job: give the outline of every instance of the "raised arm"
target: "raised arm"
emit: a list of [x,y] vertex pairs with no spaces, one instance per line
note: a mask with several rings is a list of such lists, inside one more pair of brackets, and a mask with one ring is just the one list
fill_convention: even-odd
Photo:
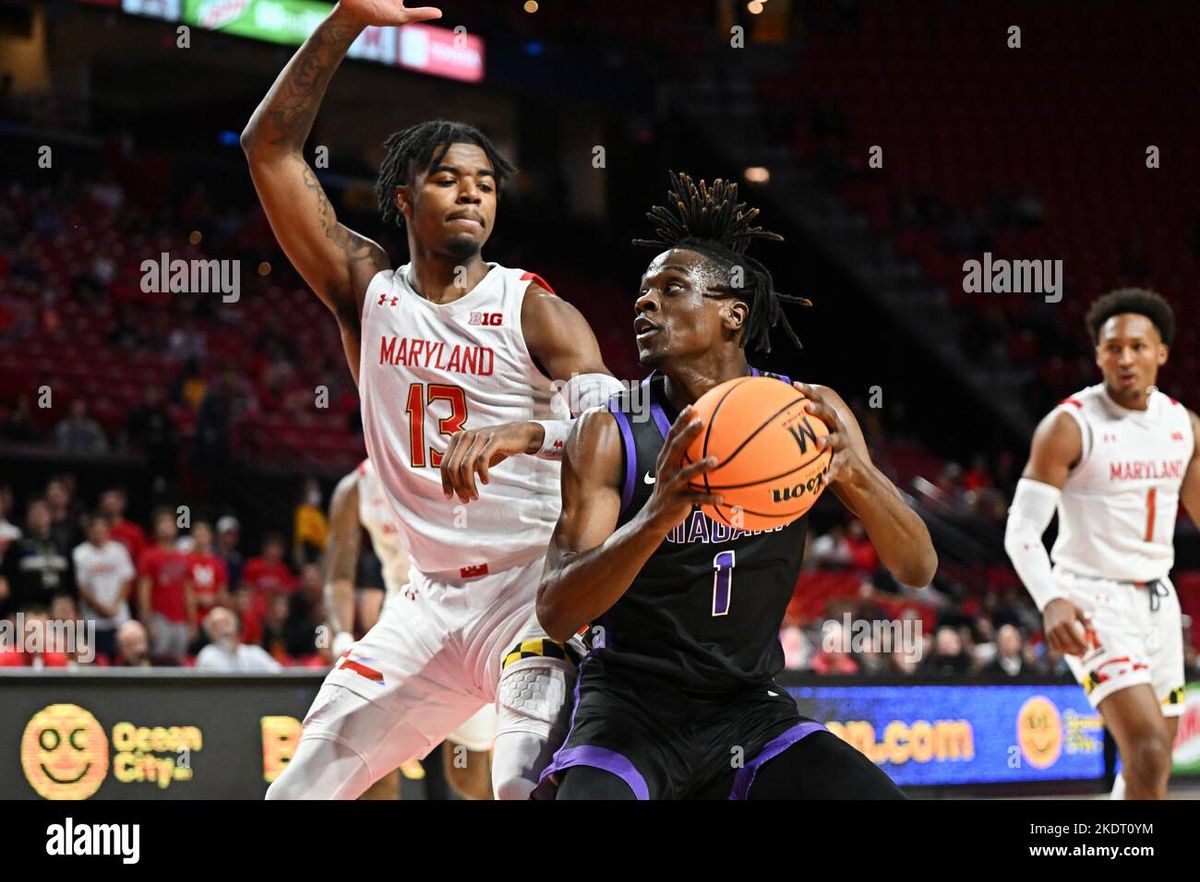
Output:
[[827,443],[834,452],[829,474],[830,488],[844,505],[860,519],[883,564],[900,582],[922,588],[932,580],[937,568],[937,557],[927,528],[920,516],[906,504],[899,490],[872,462],[862,431],[852,411],[835,391],[825,386],[795,383],[796,388],[813,401],[807,406],[809,412],[821,419],[830,429]]
[[397,25],[440,17],[440,11],[431,8],[407,9],[397,0],[343,0],[315,30],[290,60],[252,116],[240,137],[254,184],[277,240],[299,273],[330,310],[337,315],[344,332],[351,329],[356,335],[363,294],[374,273],[389,266],[386,254],[377,244],[340,224],[326,195],[302,152],[331,77],[357,36],[369,25]]
[[668,533],[690,513],[694,504],[720,503],[719,496],[692,492],[687,482],[716,465],[712,457],[680,469],[681,457],[702,423],[689,406],[677,418],[657,459],[655,489],[643,509],[619,529],[615,529],[620,514],[623,456],[618,424],[610,413],[597,409],[588,412],[575,423],[562,459],[562,510],[551,541],[537,599],[538,621],[553,640],[567,641],[580,627],[606,612],[623,594]]

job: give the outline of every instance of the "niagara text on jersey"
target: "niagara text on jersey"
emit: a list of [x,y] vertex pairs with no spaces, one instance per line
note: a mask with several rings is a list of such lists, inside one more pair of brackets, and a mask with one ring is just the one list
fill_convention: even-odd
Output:
[[480,498],[466,505],[444,496],[439,468],[451,436],[458,431],[509,422],[567,416],[551,412],[553,384],[535,365],[523,338],[521,319],[523,299],[534,274],[489,262],[489,271],[472,290],[456,301],[439,305],[423,298],[409,283],[410,265],[377,273],[364,296],[359,380],[366,448],[393,510],[413,565],[427,575],[465,579],[528,563],[544,553],[559,512],[559,463],[527,456],[511,457],[489,469],[490,483],[478,485]]
[[1187,408],[1156,389],[1151,390],[1146,411],[1126,409],[1112,400],[1100,383],[1063,400],[1056,408],[1071,415],[1080,427],[1082,446],[1081,459],[1069,474],[1058,505],[1059,533],[1052,552],[1055,565],[1077,575],[1122,581],[1143,582],[1166,577],[1174,562],[1173,540],[1181,483],[1194,451],[1195,440]]

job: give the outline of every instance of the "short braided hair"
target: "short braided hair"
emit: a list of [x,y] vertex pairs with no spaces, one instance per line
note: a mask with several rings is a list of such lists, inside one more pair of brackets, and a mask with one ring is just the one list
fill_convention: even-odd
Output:
[[385,140],[384,145],[388,152],[380,168],[375,188],[379,210],[385,223],[403,227],[404,217],[395,204],[394,192],[397,186],[409,184],[414,170],[430,167],[441,161],[453,143],[474,143],[484,151],[492,165],[498,189],[505,178],[515,173],[517,168],[503,157],[487,136],[474,126],[463,122],[444,120],[430,120],[395,132]]

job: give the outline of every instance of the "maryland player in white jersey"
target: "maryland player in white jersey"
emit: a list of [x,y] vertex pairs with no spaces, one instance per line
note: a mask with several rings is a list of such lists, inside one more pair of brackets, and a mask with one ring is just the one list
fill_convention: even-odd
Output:
[[[254,183],[277,240],[302,276],[337,318],[348,362],[359,385],[365,440],[410,554],[410,596],[385,606],[379,623],[337,661],[313,703],[294,757],[268,791],[268,798],[354,798],[409,756],[422,757],[485,704],[499,702],[492,783],[499,798],[527,797],[552,753],[574,673],[564,647],[548,640],[535,621],[534,600],[549,537],[559,512],[558,461],[570,423],[552,410],[553,381],[567,382],[567,398],[583,409],[593,402],[570,391],[573,383],[609,395],[619,387],[602,363],[596,338],[581,315],[532,273],[485,262],[480,253],[494,226],[500,185],[514,170],[482,133],[463,123],[435,120],[391,134],[377,187],[382,218],[405,228],[412,262],[395,269],[380,245],[342,226],[302,151],[330,77],[353,42],[368,25],[389,26],[441,17],[435,8],[406,9],[398,0],[342,0],[299,49],[258,107],[241,137]],[[469,512],[439,472],[444,457],[484,482]]]
[[[379,620],[383,602],[394,603],[408,591],[409,557],[402,543],[402,533],[370,459],[366,459],[339,481],[330,503],[328,543],[326,549],[326,602],[333,639],[333,656],[346,658],[355,641],[353,634],[356,609],[363,631],[370,631]],[[446,738],[456,747],[443,753],[447,780],[463,795],[473,799],[491,799],[490,757],[497,721],[495,706],[488,703]],[[366,791],[363,798],[397,798],[398,775],[390,774]],[[361,530],[367,530],[380,568],[361,567]],[[377,578],[359,576],[374,571]]]
[[[1062,653],[1118,743],[1124,769],[1114,788],[1114,798],[1165,798],[1171,767],[1171,748],[1183,708],[1184,674],[1182,619],[1178,597],[1168,576],[1174,562],[1173,536],[1179,503],[1200,524],[1200,422],[1195,414],[1156,388],[1158,371],[1166,363],[1174,330],[1172,309],[1160,295],[1141,289],[1121,289],[1093,302],[1086,317],[1103,381],[1066,398],[1040,423],[1009,514],[1004,544],[1020,577],[1044,614],[1044,629],[1050,646]],[[1041,537],[1057,509],[1059,535],[1048,558]]]

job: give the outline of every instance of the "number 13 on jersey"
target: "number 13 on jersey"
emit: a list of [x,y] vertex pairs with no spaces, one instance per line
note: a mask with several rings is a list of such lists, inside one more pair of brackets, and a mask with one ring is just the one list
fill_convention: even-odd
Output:
[[[410,421],[410,436],[411,464],[415,469],[426,466],[425,425],[426,408],[435,401],[444,400],[450,403],[450,416],[437,418],[438,431],[448,437],[463,429],[468,415],[465,392],[461,387],[439,384],[413,383],[410,387],[405,408]],[[435,468],[440,467],[444,455],[431,447],[428,450],[428,463]]]

